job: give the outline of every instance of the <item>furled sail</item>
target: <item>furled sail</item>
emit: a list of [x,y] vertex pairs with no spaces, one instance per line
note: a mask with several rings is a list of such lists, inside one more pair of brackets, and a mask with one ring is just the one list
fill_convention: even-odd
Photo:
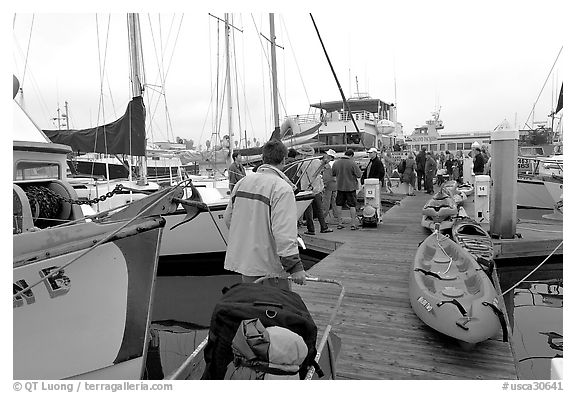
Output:
[[555,114],[556,114],[561,110],[563,109],[563,85],[562,83],[561,89],[559,95],[557,106],[556,111],[555,109]]
[[146,152],[145,109],[142,96],[138,96],[133,98],[129,104],[125,113],[122,117],[111,123],[93,128],[80,130],[42,130],[52,142],[67,145],[71,147],[73,151],[82,152],[86,153],[91,152],[113,154],[126,154],[136,156],[144,156]]

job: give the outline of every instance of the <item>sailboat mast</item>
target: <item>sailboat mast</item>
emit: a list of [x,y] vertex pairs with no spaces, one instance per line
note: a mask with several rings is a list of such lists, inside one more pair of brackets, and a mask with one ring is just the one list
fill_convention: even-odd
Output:
[[[144,78],[143,67],[142,50],[141,33],[138,14],[133,13],[129,13],[127,17],[128,25],[129,48],[131,72],[131,82],[132,98],[142,96],[144,88],[143,87],[145,83]],[[147,172],[146,157],[142,156],[138,157],[139,177],[137,183],[139,185],[147,185]]]
[[276,49],[276,41],[274,19],[274,14],[270,12],[269,16],[270,24],[270,36],[271,50],[272,84],[273,101],[274,119],[274,133],[279,135],[280,130],[279,123],[278,97],[277,78],[277,72]]
[[225,17],[225,39],[226,61],[226,75],[227,89],[228,123],[229,147],[229,161],[232,162],[233,147],[233,143],[234,135],[232,125],[232,102],[230,70],[230,56],[229,43],[230,27],[229,22],[228,15],[226,12]]

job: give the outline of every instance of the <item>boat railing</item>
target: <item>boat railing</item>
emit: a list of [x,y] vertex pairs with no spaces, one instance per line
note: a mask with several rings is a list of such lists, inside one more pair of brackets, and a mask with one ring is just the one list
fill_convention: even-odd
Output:
[[296,122],[298,124],[313,123],[317,123],[321,121],[320,116],[316,114],[312,114],[308,113],[309,114],[300,114],[288,116],[286,116],[285,120],[292,120]]
[[376,122],[381,119],[379,115],[363,110],[362,111],[344,112],[339,111],[337,112],[330,112],[322,116],[314,114],[302,114],[287,116],[286,118],[294,121],[299,124],[315,122],[320,122],[351,121],[353,116],[356,121],[372,121]]

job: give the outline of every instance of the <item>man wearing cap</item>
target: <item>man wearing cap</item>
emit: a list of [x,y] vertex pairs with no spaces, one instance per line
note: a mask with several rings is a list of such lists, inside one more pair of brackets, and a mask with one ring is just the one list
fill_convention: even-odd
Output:
[[[317,158],[313,158],[302,163],[299,170],[301,174],[301,178],[300,182],[302,190],[311,190],[314,194],[314,198],[311,203],[304,212],[304,217],[306,221],[307,228],[306,235],[315,235],[315,228],[313,218],[316,215],[320,224],[321,233],[333,232],[328,226],[325,221],[324,213],[322,207],[322,193],[324,188],[324,184],[322,178],[322,173],[324,166],[327,162],[323,157],[322,161]],[[303,156],[312,158],[314,155],[314,150],[311,146],[306,146],[297,151]]]
[[336,195],[337,191],[336,186],[336,179],[332,172],[332,165],[336,157],[336,152],[332,149],[330,149],[325,152],[324,159],[326,163],[323,170],[322,175],[323,180],[324,184],[323,199],[323,211],[325,219],[328,215],[330,210],[332,210],[334,216],[337,220],[339,218],[338,214],[336,210]]
[[382,186],[384,184],[385,170],[383,164],[377,155],[378,151],[376,148],[373,147],[368,150],[370,160],[362,175],[361,179],[361,183],[364,184],[364,180],[368,178],[377,178]]

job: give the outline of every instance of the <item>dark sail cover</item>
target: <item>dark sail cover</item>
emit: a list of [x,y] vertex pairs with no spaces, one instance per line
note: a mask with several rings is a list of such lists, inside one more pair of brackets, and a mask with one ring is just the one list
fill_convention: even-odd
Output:
[[42,130],[52,142],[67,145],[71,147],[73,151],[83,152],[87,153],[92,152],[114,154],[127,154],[137,156],[144,156],[146,151],[145,113],[145,109],[142,96],[133,98],[129,104],[125,114],[117,120],[106,125],[88,129],[80,130]]
[[555,114],[556,114],[561,110],[563,109],[563,85],[562,83],[561,89],[559,95],[557,106],[556,111],[555,109]]

